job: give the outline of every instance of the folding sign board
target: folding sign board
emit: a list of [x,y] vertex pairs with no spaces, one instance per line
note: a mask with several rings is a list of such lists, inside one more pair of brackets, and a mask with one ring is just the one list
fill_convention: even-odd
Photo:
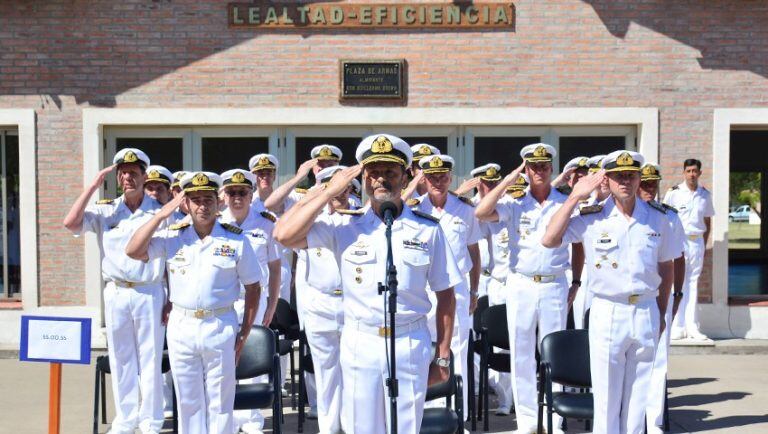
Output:
[[91,318],[33,316],[21,316],[20,360],[25,361],[59,363],[90,364],[91,335]]

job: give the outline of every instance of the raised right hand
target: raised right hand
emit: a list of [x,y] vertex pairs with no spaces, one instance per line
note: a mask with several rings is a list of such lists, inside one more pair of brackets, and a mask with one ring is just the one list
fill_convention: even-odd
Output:
[[296,176],[299,177],[303,178],[307,176],[312,169],[317,163],[318,159],[311,159],[302,163],[297,170]]
[[170,201],[165,204],[156,215],[160,216],[161,218],[165,219],[171,216],[178,208],[184,199],[185,197],[185,193],[182,189],[182,191]]
[[335,197],[345,192],[352,180],[356,178],[362,172],[362,165],[358,164],[346,168],[339,171],[334,174],[330,181],[326,184],[327,186],[324,191],[329,198]]
[[106,176],[116,168],[117,164],[113,164],[103,169],[98,173],[93,182],[92,185],[93,186],[98,188],[99,187],[103,184],[106,177]]
[[589,174],[580,179],[574,186],[570,195],[570,196],[580,200],[588,199],[592,192],[598,188],[605,178],[605,173],[603,169],[598,172]]

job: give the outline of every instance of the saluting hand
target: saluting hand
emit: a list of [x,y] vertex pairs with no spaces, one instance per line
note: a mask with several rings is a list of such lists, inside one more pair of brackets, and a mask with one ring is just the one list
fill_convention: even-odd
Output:
[[579,200],[583,200],[589,198],[590,194],[599,187],[605,178],[605,174],[604,170],[597,171],[599,172],[589,174],[580,179],[574,186],[570,196]]
[[523,161],[522,163],[503,179],[503,183],[508,186],[514,183],[520,175],[524,169],[527,162]]
[[297,170],[296,176],[302,178],[306,177],[312,169],[317,163],[318,159],[311,159],[302,163]]
[[117,164],[113,164],[99,171],[92,184],[92,186],[97,188],[101,186],[104,182],[106,176],[116,168]]
[[475,177],[464,181],[454,192],[458,195],[462,195],[471,191],[479,185],[481,181],[479,177]]
[[324,191],[327,197],[332,198],[337,196],[345,192],[352,180],[358,176],[362,170],[362,165],[358,164],[341,170],[335,173],[327,184],[327,186]]
[[164,205],[157,213],[157,215],[164,219],[170,217],[178,208],[184,199],[186,193],[182,190],[178,195]]

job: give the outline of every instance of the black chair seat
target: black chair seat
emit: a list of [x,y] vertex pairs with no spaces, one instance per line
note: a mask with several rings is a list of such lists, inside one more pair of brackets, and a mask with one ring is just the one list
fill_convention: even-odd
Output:
[[422,426],[421,425],[420,434],[444,434],[455,433],[459,424],[458,416],[455,412],[448,408],[428,408],[424,410]]
[[553,409],[559,414],[563,416],[578,419],[593,419],[593,397],[592,393],[578,393],[556,392],[553,395]]
[[509,353],[490,353],[487,359],[488,367],[498,372],[511,372],[511,361]]
[[236,385],[236,392],[234,406],[234,410],[240,410],[258,408],[267,408],[271,406],[273,402],[274,394],[273,385],[270,383],[259,383],[255,384],[240,384]]
[[293,342],[289,340],[280,339],[278,343],[278,352],[281,356],[289,354],[292,351],[293,347]]
[[476,353],[480,355],[482,354],[483,350],[483,343],[478,336],[477,340],[473,340],[473,346],[472,350]]

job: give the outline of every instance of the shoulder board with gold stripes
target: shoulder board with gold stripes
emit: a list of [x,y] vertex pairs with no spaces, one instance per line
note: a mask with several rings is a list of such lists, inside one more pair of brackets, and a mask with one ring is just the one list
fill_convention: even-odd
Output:
[[580,215],[587,215],[597,213],[601,211],[602,211],[603,207],[602,205],[597,204],[595,205],[587,206],[580,208],[579,213],[580,211]]
[[363,210],[357,209],[359,210],[341,209],[336,209],[335,212],[345,215],[351,215],[360,216],[364,214]]
[[679,186],[677,185],[674,186],[669,189],[672,190],[678,190],[679,188]]
[[182,222],[184,223],[179,223],[171,225],[169,227],[170,230],[180,230],[190,226],[191,224],[188,222]]
[[569,186],[565,185],[562,185],[556,188],[556,190],[562,194],[567,196],[568,194],[569,196],[572,190]]
[[303,188],[295,188],[294,191],[300,194],[306,194],[308,190]]
[[114,203],[114,199],[101,199],[96,201],[96,204],[101,205],[112,204]]
[[276,217],[272,214],[269,212],[265,211],[261,211],[260,214],[263,217],[268,220],[269,220],[274,223],[275,221],[276,223]]
[[221,226],[230,232],[237,234],[242,234],[242,229],[236,226],[226,223],[221,223]]
[[458,198],[459,200],[468,205],[474,207],[475,205],[470,199],[463,196],[459,195],[452,191],[449,191],[449,195],[450,194]]
[[416,206],[420,204],[420,200],[418,199],[412,198],[405,201],[406,206],[412,207]]
[[666,210],[663,205],[654,200],[650,200],[646,202],[654,209],[664,214],[666,214]]
[[674,207],[670,205],[666,204],[662,204],[662,205],[666,210],[671,211],[675,213],[678,213],[678,210]]
[[439,223],[439,219],[433,216],[423,212],[414,210],[413,213],[418,216],[432,221],[436,223]]

